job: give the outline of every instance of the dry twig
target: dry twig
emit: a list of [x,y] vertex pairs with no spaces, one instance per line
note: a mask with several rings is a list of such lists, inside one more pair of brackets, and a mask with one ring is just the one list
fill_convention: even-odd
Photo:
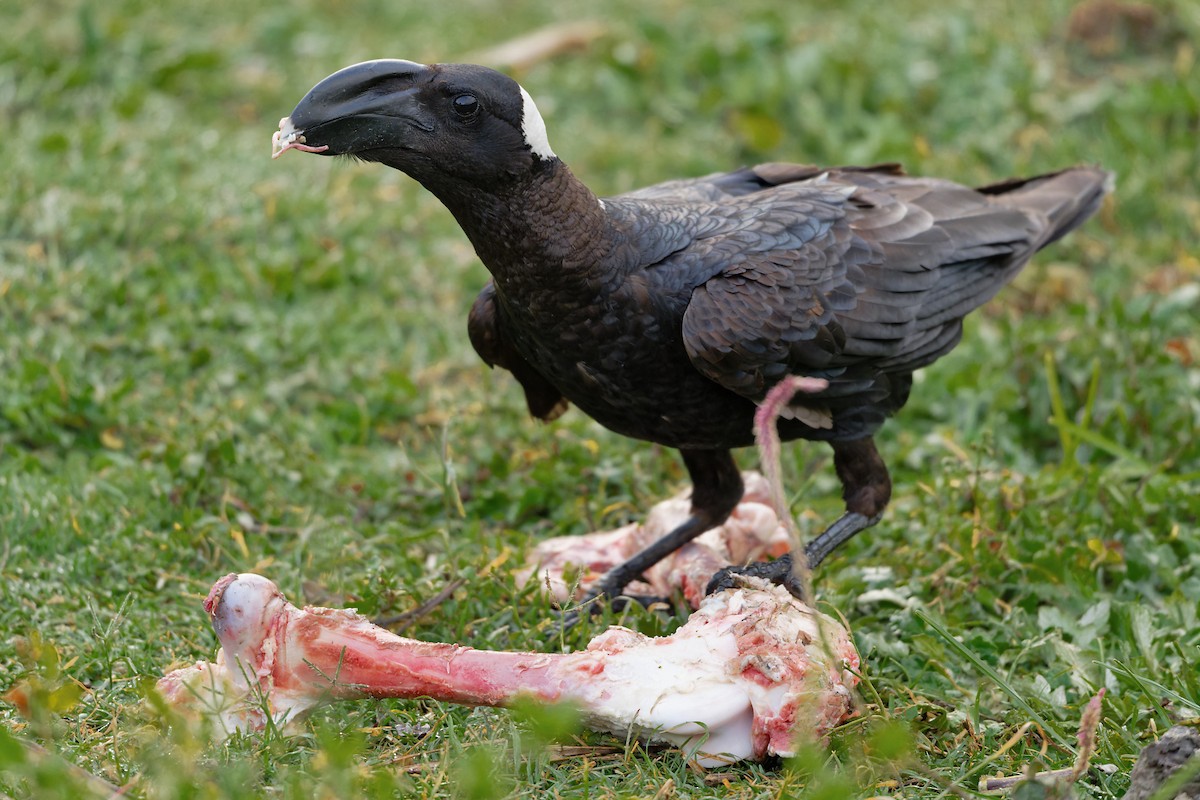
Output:
[[596,20],[584,20],[547,26],[470,55],[467,61],[519,72],[565,52],[584,49],[593,41],[606,33],[606,25]]
[[413,609],[392,616],[378,618],[373,621],[375,625],[391,629],[395,633],[401,632],[417,621],[430,613],[452,596],[455,591],[466,583],[466,578],[460,577],[452,580],[433,596]]

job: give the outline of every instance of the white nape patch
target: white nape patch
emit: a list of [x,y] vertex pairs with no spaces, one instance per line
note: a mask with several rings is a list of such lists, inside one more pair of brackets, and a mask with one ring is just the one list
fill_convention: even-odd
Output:
[[533,153],[544,159],[550,159],[556,157],[550,146],[545,123],[532,98],[524,88],[520,87],[523,102],[522,131],[526,142],[530,147]]

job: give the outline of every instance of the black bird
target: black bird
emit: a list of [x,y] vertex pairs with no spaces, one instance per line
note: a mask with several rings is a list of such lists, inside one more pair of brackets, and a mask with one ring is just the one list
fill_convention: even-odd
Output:
[[535,102],[513,79],[482,66],[377,60],[346,67],[318,83],[281,122],[274,155],[293,149],[382,163],[414,177],[451,211],[492,276],[469,312],[470,342],[486,363],[508,369],[523,387],[532,416],[552,421],[572,403],[611,431],[679,449],[693,483],[691,518],[658,542],[604,577],[598,592],[613,598],[648,566],[727,517],[744,491],[731,449],[751,445],[755,404],[788,373],[825,378],[826,390],[796,398],[778,427],[782,439],[822,440],[831,445],[846,512],[806,548],[813,567],[838,545],[879,520],[891,496],[891,479],[871,436],[907,400],[914,372],[951,350],[961,337],[963,316],[991,298],[1039,250],[1078,226],[1094,213],[1111,184],[1110,173],[1087,166],[973,189],[942,180],[905,176],[898,165],[828,168],[776,163],[670,182],[599,200],[553,152]]

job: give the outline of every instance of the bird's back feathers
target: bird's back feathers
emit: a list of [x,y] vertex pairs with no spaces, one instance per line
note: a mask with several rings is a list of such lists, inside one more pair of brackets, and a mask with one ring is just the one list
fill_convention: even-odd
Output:
[[[958,343],[962,317],[989,299],[1021,269],[1035,251],[1065,234],[1095,211],[1109,185],[1109,175],[1101,170],[1081,168],[975,190],[943,180],[907,177],[894,165],[823,170],[799,165],[769,164],[736,172],[657,185],[617,198],[638,203],[638,219],[660,231],[702,216],[707,229],[669,257],[646,267],[649,271],[675,270],[692,293],[682,320],[685,347],[696,369],[723,386],[756,402],[776,380],[789,372],[830,378],[826,401],[869,402],[892,392],[893,380],[933,361]],[[694,207],[696,214],[673,213],[671,222],[657,210],[677,204]]]

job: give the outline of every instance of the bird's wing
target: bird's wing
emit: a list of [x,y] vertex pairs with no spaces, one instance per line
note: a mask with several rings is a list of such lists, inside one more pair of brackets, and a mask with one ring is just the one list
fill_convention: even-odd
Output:
[[[728,172],[720,172],[694,178],[671,180],[638,189],[620,197],[648,200],[688,201],[717,201],[758,192],[771,187],[816,178],[828,170],[819,166],[778,162],[761,164]],[[903,175],[899,164],[888,163],[864,167],[842,167],[838,170],[843,173],[868,172],[890,175]]]
[[901,177],[897,172],[832,170],[810,180],[786,184],[721,205],[727,218],[736,217],[738,207],[752,208],[760,216],[749,224],[738,224],[697,245],[706,261],[722,261],[721,268],[695,287],[683,319],[682,337],[691,361],[700,372],[729,389],[757,401],[780,378],[789,373],[829,378],[831,387],[816,398],[863,400],[891,390],[887,375],[905,375],[946,353],[961,336],[961,317],[991,297],[1029,257],[1038,237],[1035,221],[1021,209],[995,204],[979,192],[947,182]]
[[538,372],[516,349],[505,333],[493,284],[489,281],[478,296],[470,311],[468,318],[468,332],[471,343],[479,356],[491,367],[499,366],[511,372],[524,390],[528,407],[531,415],[544,421],[552,421],[564,414],[569,405],[563,394]]
[[[790,373],[845,380],[847,336],[844,317],[853,313],[859,303],[862,265],[879,260],[869,243],[854,235],[844,215],[845,196],[829,193],[773,202],[768,218],[751,227],[740,226],[732,233],[722,233],[703,245],[705,261],[722,263],[720,270],[694,288],[682,321],[683,344],[694,366],[707,377],[736,393],[758,401],[777,380]],[[851,392],[864,388],[841,386]]]

